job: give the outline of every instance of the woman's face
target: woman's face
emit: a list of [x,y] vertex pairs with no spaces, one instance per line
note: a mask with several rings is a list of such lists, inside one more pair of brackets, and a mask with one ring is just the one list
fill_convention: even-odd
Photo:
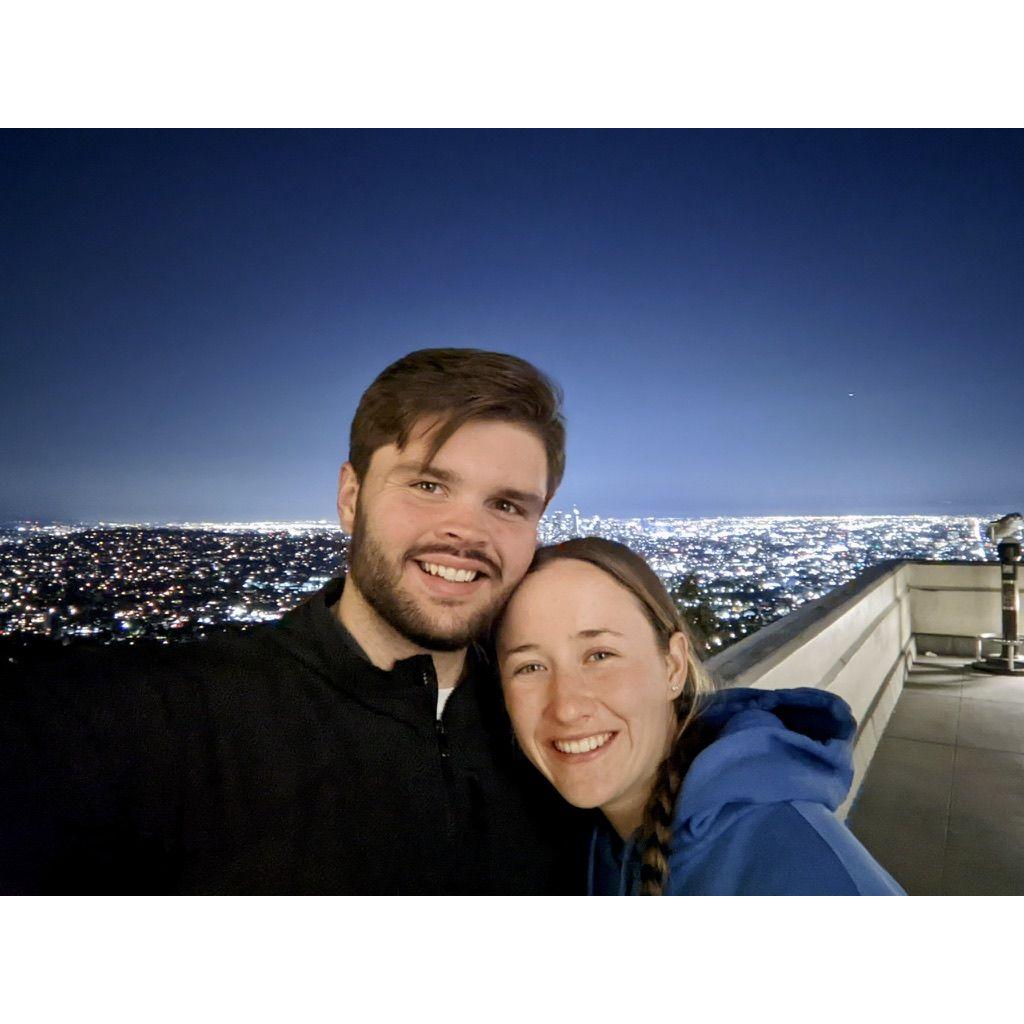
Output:
[[658,767],[666,754],[676,725],[672,702],[678,695],[686,673],[686,640],[679,632],[671,639],[667,655],[659,648],[653,628],[637,599],[605,572],[586,562],[560,558],[525,578],[507,607],[498,640],[498,653],[505,699],[519,742],[528,757],[568,801],[577,807],[600,807],[621,834],[628,835],[637,828]]

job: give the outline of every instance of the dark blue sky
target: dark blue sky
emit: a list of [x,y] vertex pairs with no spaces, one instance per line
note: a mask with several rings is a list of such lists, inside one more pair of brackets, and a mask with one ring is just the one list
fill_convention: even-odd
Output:
[[380,369],[407,350],[433,345],[470,345],[513,352],[536,362],[564,385],[570,432],[568,472],[554,505],[610,514],[1007,510],[1021,504],[1019,396],[1024,353],[1024,134],[1018,132],[9,132],[0,133],[0,518],[227,519],[333,517],[335,479],[358,395]]

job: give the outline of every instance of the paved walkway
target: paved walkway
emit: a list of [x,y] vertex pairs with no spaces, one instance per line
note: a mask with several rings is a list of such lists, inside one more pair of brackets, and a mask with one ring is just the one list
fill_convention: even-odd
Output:
[[1024,894],[1024,676],[997,676],[971,672],[963,659],[919,656],[884,734],[846,824],[911,895],[977,895]]

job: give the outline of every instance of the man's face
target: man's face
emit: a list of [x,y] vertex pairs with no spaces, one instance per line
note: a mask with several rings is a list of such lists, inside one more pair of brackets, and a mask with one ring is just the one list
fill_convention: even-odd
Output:
[[349,465],[343,471],[338,505],[343,527],[352,534],[349,575],[368,604],[398,633],[427,650],[457,650],[484,633],[522,577],[535,551],[537,523],[544,507],[547,482],[547,459],[542,443],[532,432],[516,424],[471,420],[456,431],[425,470],[422,465],[430,436],[421,420],[403,451],[391,444],[375,451],[362,481],[357,481]]

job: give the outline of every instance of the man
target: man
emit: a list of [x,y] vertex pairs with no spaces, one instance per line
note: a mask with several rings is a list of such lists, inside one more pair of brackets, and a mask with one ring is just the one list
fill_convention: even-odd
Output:
[[340,472],[337,510],[351,538],[349,577],[332,582],[277,623],[235,640],[182,646],[143,662],[132,652],[96,657],[71,680],[30,680],[4,687],[0,720],[0,890],[11,892],[522,893],[572,891],[579,883],[572,815],[514,751],[496,680],[478,642],[523,575],[533,555],[538,520],[561,479],[564,466],[564,427],[557,388],[534,367],[516,357],[474,350],[442,349],[413,352],[386,369],[363,395],[352,424],[349,459]]

